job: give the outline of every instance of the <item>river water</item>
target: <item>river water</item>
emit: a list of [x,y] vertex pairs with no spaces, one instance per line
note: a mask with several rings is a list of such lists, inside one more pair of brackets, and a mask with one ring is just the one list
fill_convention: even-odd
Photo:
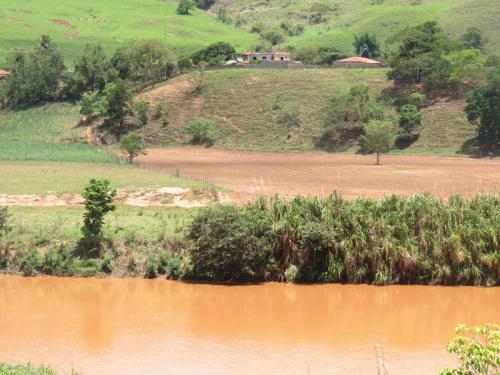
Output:
[[11,276],[0,276],[0,361],[27,361],[50,364],[63,371],[73,368],[84,374],[260,374],[376,374],[386,369],[388,374],[436,374],[439,369],[454,364],[454,358],[443,350],[457,323],[478,324],[500,321],[500,288],[412,286],[293,285],[273,283],[247,286],[218,286],[157,280],[129,279],[27,278]]

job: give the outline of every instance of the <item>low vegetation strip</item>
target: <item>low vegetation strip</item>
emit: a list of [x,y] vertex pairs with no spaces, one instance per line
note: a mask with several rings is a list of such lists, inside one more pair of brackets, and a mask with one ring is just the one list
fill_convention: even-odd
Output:
[[[45,366],[36,366],[29,363],[25,364],[9,364],[0,362],[0,375],[57,375],[57,372],[53,369],[49,367]],[[72,375],[76,375],[76,372],[72,372]]]
[[[146,237],[123,225],[116,227],[113,221],[104,225],[99,235],[92,237],[91,247],[79,237],[78,217],[73,217],[69,235],[63,236],[55,222],[50,233],[10,220],[5,208],[0,224],[0,269],[7,273],[44,274],[64,276],[123,275],[142,275],[148,278],[162,276],[167,278],[229,283],[270,281],[393,284],[500,285],[500,196],[482,194],[469,199],[454,195],[445,201],[426,195],[407,197],[392,196],[382,199],[360,198],[350,201],[334,194],[324,199],[299,196],[290,201],[275,197],[268,200],[261,198],[242,207],[229,205],[210,206],[199,211],[184,210],[174,217],[165,209],[158,209],[148,215],[150,234]],[[145,211],[136,211],[139,216],[146,218]],[[171,218],[176,220],[172,229]],[[112,220],[116,213],[109,213]]]

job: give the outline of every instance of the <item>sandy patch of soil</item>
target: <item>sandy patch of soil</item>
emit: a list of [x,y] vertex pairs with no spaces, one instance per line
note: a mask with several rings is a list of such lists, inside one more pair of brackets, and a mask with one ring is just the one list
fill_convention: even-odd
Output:
[[[206,205],[214,199],[210,191],[204,190],[196,190],[174,187],[163,187],[158,189],[147,189],[119,190],[117,194],[116,201],[131,206],[147,207],[151,206],[180,207],[186,208],[199,207]],[[0,194],[0,206],[38,206],[42,207],[79,205],[84,202],[83,198],[78,194],[50,194],[46,195],[26,194],[11,195],[5,194]]]
[[51,22],[55,24],[63,27],[69,29],[75,29],[76,27],[67,21],[58,19],[52,19]]
[[141,163],[160,167],[177,168],[184,173],[195,176],[206,177],[218,184],[231,189],[225,200],[240,202],[252,199],[258,195],[269,195],[277,193],[286,197],[290,197],[300,194],[311,194],[319,196],[325,196],[336,190],[349,198],[361,196],[370,197],[381,197],[392,194],[407,195],[426,192],[439,197],[447,197],[453,194],[471,196],[479,192],[500,193],[500,160],[481,160],[457,157],[407,156],[383,155],[381,167],[374,165],[375,157],[371,155],[332,154],[317,152],[286,153],[254,152],[199,148],[174,148],[170,149],[151,149],[148,154],[139,158]]

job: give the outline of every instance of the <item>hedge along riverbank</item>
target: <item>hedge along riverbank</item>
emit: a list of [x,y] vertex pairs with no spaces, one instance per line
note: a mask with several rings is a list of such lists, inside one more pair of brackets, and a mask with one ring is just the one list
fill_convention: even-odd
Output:
[[426,195],[407,197],[392,196],[380,200],[361,198],[349,202],[335,193],[323,200],[313,197],[297,197],[289,202],[275,196],[269,200],[260,199],[244,207],[220,206],[205,208],[194,220],[187,236],[192,242],[189,254],[192,267],[191,278],[220,282],[273,281],[393,284],[500,285],[500,196],[480,195],[468,200],[455,195],[445,201]]

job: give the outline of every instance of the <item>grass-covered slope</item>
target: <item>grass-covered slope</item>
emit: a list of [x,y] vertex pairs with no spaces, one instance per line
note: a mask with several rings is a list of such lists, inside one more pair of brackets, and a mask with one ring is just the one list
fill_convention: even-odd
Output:
[[[154,144],[166,144],[189,142],[189,137],[183,130],[184,125],[196,119],[205,118],[213,119],[221,135],[214,145],[220,147],[263,150],[309,150],[315,148],[315,141],[324,131],[325,113],[324,108],[330,98],[346,93],[352,86],[362,84],[369,85],[377,97],[385,89],[392,88],[392,82],[386,79],[386,69],[368,70],[324,69],[310,70],[280,70],[241,69],[208,71],[204,80],[205,88],[200,95],[193,93],[192,75],[180,76],[166,84],[141,95],[141,99],[166,104],[171,114],[171,121],[167,127],[153,120],[140,130],[148,142]],[[464,100],[441,99],[423,110],[423,125],[420,131],[420,138],[409,148],[404,151],[410,153],[454,154],[461,151],[463,143],[474,137],[474,127],[468,123],[463,109],[465,105]],[[281,108],[295,106],[299,109],[300,127],[290,128],[281,124],[279,118],[282,109],[276,109],[276,104]],[[394,107],[387,105],[388,117],[395,115]]]
[[500,45],[500,28],[497,21],[500,16],[500,3],[496,0],[384,0],[380,1],[368,0],[351,0],[317,1],[329,5],[330,9],[324,22],[314,25],[308,20],[313,2],[306,0],[273,0],[257,2],[253,0],[216,0],[215,8],[224,6],[235,21],[238,17],[247,29],[255,22],[259,21],[271,26],[278,27],[281,22],[286,20],[295,23],[299,23],[305,25],[305,31],[302,35],[291,38],[283,44],[299,47],[324,45],[325,46],[334,46],[344,51],[353,53],[353,35],[368,32],[376,34],[380,41],[384,41],[390,35],[408,26],[412,26],[430,20],[437,21],[450,36],[456,38],[460,37],[468,27],[477,27],[484,31],[488,39],[488,47],[493,53]]
[[16,1],[0,0],[0,67],[5,65],[4,59],[10,52],[26,50],[32,48],[35,40],[42,34],[49,34],[68,59],[68,65],[87,43],[101,43],[108,52],[131,40],[154,38],[165,40],[168,46],[179,53],[189,52],[213,42],[224,40],[231,43],[238,49],[245,49],[257,37],[245,31],[223,24],[207,13],[196,9],[188,17],[176,14],[177,1],[141,0],[71,0],[22,0]]

